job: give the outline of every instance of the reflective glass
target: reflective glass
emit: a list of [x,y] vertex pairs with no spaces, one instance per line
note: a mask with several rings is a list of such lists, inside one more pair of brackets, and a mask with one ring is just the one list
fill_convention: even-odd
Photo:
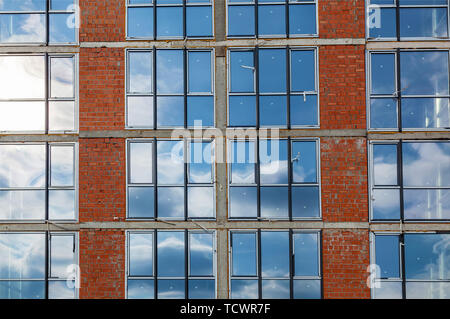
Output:
[[215,195],[213,187],[196,187],[188,186],[188,216],[192,218],[192,217],[203,218],[209,218],[214,217],[214,197]]
[[385,219],[396,220],[400,219],[400,193],[399,189],[373,189],[372,194],[372,219]]
[[184,92],[183,75],[183,50],[157,50],[157,90],[158,94],[181,94]]
[[261,234],[261,274],[263,278],[278,278],[289,277],[289,232],[285,232],[275,231],[271,232],[267,231],[263,231]]
[[275,35],[277,36],[286,34],[286,24],[285,20],[286,10],[284,5],[258,5],[258,32],[260,36],[268,36]]
[[391,53],[385,53],[381,54],[377,53],[378,54],[371,54],[371,94],[378,94],[391,95],[395,93],[396,89],[396,71],[395,54]]
[[49,219],[54,220],[72,220],[76,218],[75,205],[75,196],[76,192],[73,190],[49,190]]
[[393,281],[395,282],[387,281],[381,281],[379,282],[380,286],[381,287],[373,289],[373,299],[402,299],[402,282],[400,281]]
[[48,294],[49,294],[48,298],[51,299],[74,299],[75,297],[75,289],[68,286],[66,280],[59,280],[55,281],[49,281],[48,286]]
[[0,281],[0,299],[45,299],[45,281],[22,281]]
[[315,79],[315,51],[309,50],[291,50],[291,91],[295,92],[314,91],[316,90]]
[[184,299],[185,297],[185,280],[169,280],[165,279],[167,280],[158,280],[158,299]]
[[260,191],[261,193],[261,217],[270,218],[288,218],[289,213],[288,202],[289,204],[288,195],[288,187],[261,187]]
[[53,10],[68,10],[68,8],[72,5],[73,5],[75,0],[51,0],[50,3],[50,9]]
[[153,25],[153,8],[149,7],[145,7],[141,8],[128,8],[127,31],[127,36],[134,38],[153,38],[154,34]]
[[127,127],[135,127],[139,128],[143,127],[152,128],[153,126],[153,97],[149,96],[127,96]]
[[321,297],[321,281],[319,280],[294,280],[293,288],[294,290],[293,295],[294,293],[294,299],[320,299]]
[[189,299],[214,299],[215,297],[215,281],[213,280],[194,280],[190,279],[188,284],[189,286]]
[[211,56],[211,51],[188,51],[188,80],[189,86],[188,84],[189,93],[200,92],[204,93],[207,92],[212,92],[212,79]]
[[[400,36],[403,37],[448,37],[448,23],[447,12],[448,8],[400,8]],[[428,6],[430,1],[425,1]]]
[[317,233],[293,233],[294,257],[294,276],[319,276],[319,254],[318,250],[319,242],[319,237]]
[[259,90],[263,93],[286,92],[286,50],[282,49],[259,49]]
[[234,299],[257,299],[258,297],[258,281],[256,280],[238,280],[234,279],[232,280],[231,281],[231,298]]
[[375,253],[376,263],[380,268],[380,274],[381,278],[400,278],[400,249],[399,236],[395,235],[379,235],[375,237]]
[[277,140],[273,139],[271,140],[260,140],[259,145],[259,157],[260,179],[261,184],[288,184],[288,162],[287,158],[288,148],[288,140]]
[[49,131],[72,131],[76,130],[75,125],[75,102],[71,101],[50,101],[49,104]]
[[45,22],[45,14],[0,14],[0,43],[45,43],[46,39]]
[[265,299],[289,299],[290,297],[290,287],[289,280],[262,280],[262,298]]
[[213,276],[213,256],[214,258],[213,246],[214,238],[212,233],[189,233],[189,250],[190,272],[190,276]]
[[158,217],[177,218],[184,218],[184,191],[183,187],[158,187]]
[[449,98],[402,98],[402,126],[405,128],[446,128],[450,127],[450,113]]
[[397,144],[373,144],[373,159],[374,181],[374,185],[398,185],[397,158]]
[[160,129],[160,127],[184,127],[184,96],[166,96],[164,97],[157,97],[157,125]]
[[183,141],[157,141],[157,172],[158,184],[165,184],[174,185],[172,184],[183,185],[184,183],[184,145]]
[[153,299],[154,297],[154,280],[128,280],[127,283],[127,298],[130,299]]
[[74,186],[74,172],[75,168],[74,159],[74,146],[50,146],[51,165],[51,169],[50,173],[51,179],[51,186]]
[[128,218],[154,218],[154,187],[128,187]]
[[406,189],[404,192],[404,215],[405,219],[446,219],[450,220],[450,189]]
[[45,190],[27,190],[25,191],[0,191],[0,207],[3,207],[0,211],[0,220],[41,220],[45,219]]
[[230,217],[253,217],[253,218],[257,216],[257,200],[256,187],[230,187],[230,199],[229,197],[230,205]]
[[290,97],[290,118],[292,126],[313,126],[318,125],[318,100],[317,95],[294,95]]
[[214,127],[214,96],[187,96],[187,123],[188,127],[200,126],[205,127]]
[[295,218],[316,218],[320,216],[320,212],[319,187],[292,187],[292,216]]
[[18,132],[41,131],[45,131],[45,102],[35,101],[24,102],[13,101],[9,102],[0,102],[0,131],[14,131]]
[[369,37],[374,38],[396,38],[396,12],[395,8],[381,8],[379,12],[374,11],[375,9],[370,10],[369,13],[373,19],[370,19]]
[[286,126],[287,118],[287,111],[286,96],[260,96],[260,101],[259,105],[260,109],[260,126]]
[[[45,11],[46,9],[46,0],[26,0],[28,1],[20,0],[4,0],[0,2],[0,11]],[[51,0],[54,1],[56,0]]]
[[232,156],[231,161],[231,183],[248,184],[255,183],[255,142],[243,141],[235,141],[231,143],[231,152]]
[[161,231],[157,233],[157,250],[158,276],[162,277],[185,276],[185,243],[184,232],[172,231],[170,232]]
[[186,35],[189,37],[203,37],[212,36],[212,8],[209,6],[187,6],[186,9]]
[[256,245],[256,233],[245,233],[233,232],[231,237],[232,243],[232,276],[257,276],[257,267],[256,262],[257,258]]
[[406,298],[409,299],[450,299],[450,282],[406,282]]
[[153,276],[153,234],[149,233],[131,233],[129,236],[129,276]]
[[74,17],[72,13],[66,14],[59,13],[57,14],[49,14],[49,43],[76,43],[76,32],[77,28],[70,25],[74,22]]
[[312,35],[317,34],[316,25],[316,4],[303,4],[301,5],[289,5],[289,35]]
[[50,247],[51,251],[50,256],[50,278],[69,278],[71,272],[69,266],[75,264],[75,239],[74,235],[51,235],[50,240]]
[[293,183],[317,183],[317,157],[316,142],[312,141],[293,141],[292,144],[292,163]]
[[152,52],[139,52],[133,51],[128,53],[128,79],[129,83],[128,92],[131,93],[151,93],[153,85],[152,84]]
[[189,173],[189,183],[212,183],[213,179],[212,172],[213,155],[211,142],[190,142],[190,150]]
[[248,36],[255,35],[255,11],[254,6],[228,6],[228,36]]
[[256,96],[229,96],[229,126],[256,126]]
[[397,104],[396,99],[392,98],[372,98],[370,102],[370,127],[375,129],[380,128],[397,128],[398,124],[397,113]]
[[129,171],[129,179],[130,183],[152,183],[152,163],[153,147],[153,143],[135,142],[137,143],[129,143]]
[[51,57],[50,60],[51,93],[51,97],[56,98],[67,97],[65,98],[74,97],[74,62],[72,57],[67,57],[61,58]]
[[255,77],[254,56],[254,52],[250,51],[230,51],[230,92],[255,92],[254,83]]
[[156,12],[157,14],[157,38],[170,38],[183,37],[183,7],[158,7]]

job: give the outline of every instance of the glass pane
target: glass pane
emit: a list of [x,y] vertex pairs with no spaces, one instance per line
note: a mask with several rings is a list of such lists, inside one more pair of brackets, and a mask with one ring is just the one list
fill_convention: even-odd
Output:
[[267,93],[282,92],[286,92],[286,50],[282,49],[259,49],[259,86],[260,92]]
[[246,217],[253,218],[257,217],[257,196],[256,187],[230,187],[230,199],[229,197],[230,205],[230,209],[229,216],[233,218],[240,217]]
[[229,126],[256,126],[256,96],[229,96]]
[[[400,37],[448,37],[448,27],[447,8],[400,8]],[[425,4],[429,4],[428,0]]]
[[174,93],[178,93],[182,94],[184,92],[183,77],[183,50],[157,50],[157,88],[158,94]]
[[127,285],[127,299],[154,299],[154,280],[128,280]]
[[446,128],[450,127],[450,113],[449,98],[402,98],[402,126],[405,128]]
[[255,69],[254,64],[254,51],[230,51],[230,82],[231,88],[230,92],[254,92]]
[[190,255],[190,276],[213,276],[213,256],[214,258],[213,246],[214,238],[212,233],[190,233],[189,251]]
[[320,216],[320,211],[319,188],[317,187],[292,187],[292,214],[293,218],[316,218]]
[[63,281],[49,281],[48,286],[49,292],[49,299],[75,299],[75,289],[68,286],[67,282],[65,280]]
[[449,76],[448,51],[408,51],[400,53],[401,75],[401,86],[403,95],[449,95]]
[[396,220],[400,219],[400,191],[397,189],[374,189],[372,193],[372,219],[385,219]]
[[181,96],[177,96],[173,97],[157,97],[157,124],[158,128],[165,127],[184,127],[184,98]]
[[45,16],[44,14],[0,14],[0,43],[45,43],[46,39]]
[[200,127],[198,126],[207,127],[214,127],[214,96],[188,96],[187,101],[187,123],[188,127]]
[[23,234],[12,233],[6,234],[0,234],[0,278],[5,279],[44,279],[45,275],[45,236],[43,233],[39,234]]
[[258,297],[258,281],[256,280],[231,280],[231,299],[257,299]]
[[75,196],[76,192],[73,190],[49,190],[49,219],[54,220],[72,220],[76,219],[75,204]]
[[129,236],[129,276],[153,276],[153,234],[149,233],[131,233]]
[[260,182],[263,184],[288,184],[288,163],[287,159],[288,147],[288,140],[260,140],[259,154],[260,168]]
[[45,299],[45,281],[0,281],[0,299]]
[[370,127],[375,129],[380,128],[397,128],[398,124],[397,113],[397,104],[396,99],[392,98],[372,98],[370,102]]
[[446,280],[450,279],[450,251],[449,246],[450,238],[450,234],[405,234],[404,238],[405,248],[405,275],[406,279]]
[[185,281],[183,280],[158,280],[158,299],[184,299],[185,297]]
[[289,299],[290,297],[290,291],[289,280],[262,280],[262,298],[265,299]]
[[381,287],[373,289],[373,299],[402,299],[402,283],[400,282],[395,282],[381,281],[379,282],[380,286]]
[[317,183],[317,167],[316,142],[312,141],[293,141],[292,144],[292,163],[293,183]]
[[69,6],[73,5],[75,0],[51,0],[50,3],[50,9],[53,10],[68,10]]
[[375,253],[376,263],[380,268],[380,274],[381,278],[400,278],[400,249],[399,236],[395,235],[393,236],[379,235],[375,237]]
[[291,126],[314,126],[318,125],[318,100],[317,95],[295,95],[290,97],[290,110]]
[[180,5],[184,2],[181,0],[159,0],[158,3],[159,4],[180,4]]
[[260,126],[286,126],[287,118],[287,111],[286,96],[260,96]]
[[45,145],[0,145],[0,188],[17,187],[45,187],[45,179],[46,161],[45,159],[46,149]]
[[198,92],[212,92],[212,80],[211,57],[211,51],[188,51],[188,69],[189,79],[188,77],[189,85],[189,93]]
[[289,202],[288,195],[288,187],[261,187],[261,217],[270,218],[288,218],[289,214],[289,210],[288,206]]
[[157,166],[158,184],[171,184],[184,185],[184,145],[183,141],[157,141]]
[[159,187],[158,190],[158,217],[177,218],[184,218],[184,187]]
[[67,98],[74,97],[74,62],[72,57],[66,58],[59,58],[51,57],[50,60],[51,93],[51,97],[56,98],[66,97]]
[[49,131],[76,131],[75,124],[75,103],[72,101],[53,101],[49,103]]
[[137,52],[133,51],[128,53],[128,77],[129,85],[128,92],[133,93],[152,93],[152,52]]
[[393,144],[373,144],[373,160],[374,180],[373,185],[398,185],[397,170],[397,145]]
[[135,142],[137,143],[129,143],[129,157],[130,183],[152,183],[152,165],[153,143]]
[[46,0],[26,0],[28,1],[20,0],[8,0],[4,1],[0,1],[0,11],[45,11],[46,7]]
[[158,266],[158,276],[162,277],[185,276],[185,232],[177,232],[173,231],[169,232],[161,232],[163,231],[157,233],[157,248],[158,260],[157,258]]
[[369,17],[370,21],[369,36],[371,38],[396,38],[396,12],[395,8],[381,8],[378,14],[374,9],[369,11],[370,16]]
[[235,141],[231,143],[231,154],[232,152],[231,160],[231,183],[250,184],[255,183],[255,142],[243,141]]
[[294,255],[294,276],[319,276],[319,254],[318,250],[319,244],[319,235],[316,233],[293,233]]
[[127,36],[134,38],[154,38],[153,21],[153,8],[145,7],[141,8],[128,8],[128,15],[127,24],[128,22],[127,31]]
[[294,299],[320,299],[321,297],[321,284],[320,280],[294,280]]
[[315,51],[303,50],[291,50],[291,91],[303,92],[304,91],[316,91],[315,78]]
[[75,240],[74,235],[51,235],[50,239],[50,274],[51,278],[68,278],[71,273],[69,266],[75,264]]
[[289,5],[289,33],[292,35],[310,35],[317,34],[316,25],[316,6],[313,4],[303,4],[301,5]]
[[128,218],[154,218],[154,187],[129,187],[128,194]]
[[446,5],[448,2],[448,0],[399,0],[399,4],[402,5]]
[[255,35],[255,11],[254,6],[228,6],[228,36],[250,36]]
[[157,38],[166,38],[183,37],[183,7],[158,7],[157,12]]
[[0,191],[0,207],[3,207],[0,211],[0,220],[41,220],[45,219],[45,191],[43,190],[36,191],[30,190],[25,191]]
[[213,280],[189,280],[189,299],[214,299],[215,297],[215,281]]
[[186,32],[188,37],[203,37],[212,36],[212,8],[209,6],[196,6],[192,7],[188,6],[186,9]]
[[450,299],[450,282],[406,282],[406,298],[409,299]]
[[406,189],[404,192],[404,211],[405,219],[450,219],[450,189]]
[[213,160],[212,142],[190,142],[190,151],[189,174],[189,183],[212,183],[213,179],[212,174],[212,166]]
[[51,186],[74,186],[74,172],[75,168],[74,159],[74,146],[56,146],[54,145],[50,147],[51,153],[51,173],[50,171],[51,179]]
[[371,94],[380,94],[391,95],[395,93],[396,89],[396,71],[395,54],[391,53],[385,53],[381,54],[371,54]]
[[73,25],[74,18],[73,14],[69,13],[70,14],[62,14],[60,13],[56,14],[49,14],[49,43],[76,43],[76,32],[78,29]]
[[450,186],[450,143],[446,142],[438,142],[434,143],[430,142],[422,143],[403,143],[403,178],[404,186],[420,186],[424,187],[437,186]]
[[127,127],[144,128],[153,128],[153,97],[149,96],[127,96]]
[[278,231],[263,231],[261,234],[261,276],[264,278],[278,278],[289,277],[289,232],[285,231],[284,232]]
[[257,267],[256,262],[257,258],[256,243],[256,233],[244,233],[234,232],[231,234],[232,246],[232,276],[257,276]]
[[[19,98],[23,99],[34,98],[39,98],[43,99],[45,96],[45,56],[4,56],[0,56],[0,70],[2,70],[0,77],[0,99],[8,99]],[[21,113],[25,115],[30,113]],[[1,27],[0,30],[4,30]]]
[[213,187],[194,187],[190,186],[188,189],[188,216],[192,218],[194,217],[201,218],[209,218],[214,217],[214,197],[215,195]]
[[286,34],[286,24],[285,20],[286,10],[284,5],[258,5],[258,32],[260,36],[268,36],[275,35],[277,36]]
[[20,102],[14,101],[12,102],[0,102],[0,131],[14,131],[18,132],[20,131],[24,132],[35,131],[44,131],[45,127],[45,102],[36,102],[32,101],[28,102]]

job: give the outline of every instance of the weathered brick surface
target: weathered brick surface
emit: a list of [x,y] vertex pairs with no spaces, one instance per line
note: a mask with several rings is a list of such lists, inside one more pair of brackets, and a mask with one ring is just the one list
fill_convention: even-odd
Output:
[[319,32],[319,36],[322,38],[365,38],[365,7],[364,0],[318,0]]

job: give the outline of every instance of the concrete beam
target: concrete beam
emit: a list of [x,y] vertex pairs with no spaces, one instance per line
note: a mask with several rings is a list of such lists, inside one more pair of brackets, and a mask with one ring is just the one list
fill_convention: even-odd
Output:
[[432,41],[405,41],[399,42],[379,41],[375,41],[367,42],[366,46],[367,50],[378,50],[395,49],[399,48],[400,49],[450,49],[450,41],[430,40]]

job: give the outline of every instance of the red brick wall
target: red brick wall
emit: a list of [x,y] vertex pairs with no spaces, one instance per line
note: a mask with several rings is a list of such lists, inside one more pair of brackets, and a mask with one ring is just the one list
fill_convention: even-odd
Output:
[[319,30],[319,36],[322,38],[365,38],[365,9],[364,0],[318,0]]
[[125,50],[112,48],[81,48],[79,58],[79,69],[80,74],[79,78],[80,114],[80,131],[93,130],[113,130],[124,129],[125,123]]
[[116,138],[112,139],[106,138],[98,139],[80,139],[79,144],[79,182],[80,196],[79,200],[80,222],[105,221],[121,221],[125,220],[126,214],[126,175],[125,150],[125,140]]
[[365,49],[363,45],[351,46],[337,45],[339,46],[322,46],[319,50],[319,76],[320,98],[320,124],[322,129],[366,129],[366,123],[365,84]]
[[81,12],[80,39],[81,42],[99,42],[120,41],[124,41],[126,36],[126,25],[125,20],[126,0],[79,0]]
[[366,271],[370,262],[369,253],[369,234],[368,230],[339,230],[325,229],[323,232],[323,249],[322,253],[323,265],[323,277],[324,299],[366,299],[370,298],[370,290],[367,286],[366,281],[369,275]]
[[367,162],[367,151],[365,138],[321,138],[321,171],[322,193],[322,212],[324,221],[333,222],[366,222],[368,218]]
[[125,298],[125,235],[124,231],[118,230],[107,230],[93,229],[91,230],[81,230],[79,235],[80,239],[80,299],[90,299],[113,298],[118,299]]

